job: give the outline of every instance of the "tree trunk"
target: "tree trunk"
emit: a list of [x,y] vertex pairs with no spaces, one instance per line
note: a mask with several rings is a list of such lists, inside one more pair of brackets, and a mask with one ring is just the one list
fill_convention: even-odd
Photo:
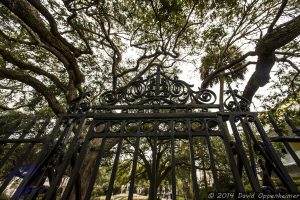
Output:
[[[79,172],[80,176],[79,182],[80,184],[80,191],[76,191],[76,187],[74,187],[72,192],[69,198],[71,200],[76,200],[76,195],[80,195],[83,200],[85,196],[92,176],[96,174],[92,174],[93,167],[99,151],[99,149],[101,145],[102,139],[100,138],[95,138],[95,139],[90,140],[88,149],[86,153]],[[104,148],[104,152],[109,151],[112,147],[116,145],[118,141],[118,139],[106,139],[105,145]],[[102,123],[101,125],[97,126],[96,129],[97,132],[101,132],[104,131],[105,127]],[[88,129],[87,127],[82,133],[81,138],[83,141],[86,136]]]
[[295,18],[282,25],[268,33],[261,39],[258,42],[256,46],[256,51],[258,58],[255,71],[252,75],[245,88],[243,93],[243,97],[244,97],[251,101],[254,95],[260,87],[264,86],[269,82],[271,69],[274,65],[275,61],[275,50],[282,47],[290,42],[300,35],[300,15]]
[[252,101],[252,99],[255,94],[259,88],[260,87],[262,87],[268,83],[270,78],[270,74],[271,70],[274,65],[275,61],[275,55],[274,51],[267,54],[258,54],[258,58],[255,71],[252,75],[247,84],[243,93],[243,97],[244,97],[250,101]]

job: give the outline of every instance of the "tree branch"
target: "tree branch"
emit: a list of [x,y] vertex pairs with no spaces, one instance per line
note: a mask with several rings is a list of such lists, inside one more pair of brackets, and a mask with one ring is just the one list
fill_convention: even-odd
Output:
[[9,41],[16,42],[21,44],[30,45],[37,45],[37,42],[26,41],[15,39],[17,38],[10,37],[7,35],[1,30],[0,31],[0,35],[5,39]]
[[281,62],[285,62],[289,63],[289,65],[299,73],[300,73],[300,69],[297,67],[295,63],[294,63],[290,60],[284,57],[285,58],[276,58],[276,61]]
[[274,65],[275,61],[275,50],[285,45],[293,40],[300,35],[300,15],[285,23],[282,26],[278,27],[271,32],[266,34],[263,38],[258,41],[256,46],[256,50],[258,57],[257,63],[255,71],[250,78],[243,92],[243,97],[251,101],[254,95],[260,87],[262,87],[268,83],[270,78],[270,74],[271,70]]
[[146,50],[143,55],[144,56],[142,56],[138,59],[135,67],[128,69],[119,74],[115,75],[118,77],[121,77],[131,72],[137,71],[140,66],[140,64],[143,60],[147,59],[152,58],[150,62],[149,61],[148,65],[151,65],[155,60],[161,53],[162,52],[156,51],[155,53],[148,55],[146,55]]
[[54,94],[51,93],[51,90],[45,86],[42,82],[35,78],[28,75],[22,73],[22,72],[15,70],[11,70],[3,68],[0,68],[0,78],[5,78],[19,81],[28,85],[35,89],[38,92],[45,97],[45,98],[49,105],[52,109],[55,114],[58,114],[66,112],[65,111],[65,110],[59,103]]
[[287,56],[300,57],[300,54],[299,53],[287,52],[275,51],[275,54]]
[[155,15],[155,18],[157,22],[158,20],[159,30],[159,34],[162,42],[163,41],[164,41],[163,37],[162,28],[161,22],[159,18],[158,14],[155,8],[154,1],[152,0],[150,0],[151,7]]
[[[275,112],[283,106],[281,105],[287,105],[294,101],[291,101],[292,97],[293,99],[294,94],[288,94],[287,97],[280,102],[279,102],[274,106],[273,107],[270,111],[273,112]],[[299,88],[294,92],[296,92],[296,96],[297,94],[300,98],[300,88]]]
[[1,104],[0,105],[0,109],[6,111],[13,110],[17,110],[24,107],[27,107],[29,105],[22,105],[15,107],[8,107]]
[[70,8],[69,4],[64,1],[64,3],[66,7],[68,10],[69,11],[73,13],[67,18],[67,21],[70,25],[77,33],[81,39],[82,39],[85,44],[87,49],[83,51],[80,51],[81,54],[93,54],[93,52],[90,46],[90,44],[86,37],[85,36],[82,31],[87,30],[83,28],[84,27],[78,28],[78,27],[73,21],[77,16],[77,12],[74,10],[70,9]]
[[202,82],[201,87],[202,89],[207,88],[207,87],[212,79],[213,79],[220,73],[230,68],[239,63],[245,59],[249,56],[255,56],[256,54],[256,52],[251,51],[249,52],[248,52],[239,58],[235,60],[224,66],[217,69],[213,72]]
[[29,64],[22,61],[13,56],[10,52],[0,47],[0,55],[2,55],[3,59],[10,63],[15,65],[21,69],[28,70],[37,74],[42,75],[48,78],[60,89],[61,89],[64,94],[68,93],[67,92],[66,86],[54,75],[38,67],[33,65],[34,64]]
[[266,34],[262,39],[257,42],[256,49],[257,53],[262,54],[268,54],[273,51],[285,45],[300,35],[300,15],[285,23],[280,27],[278,27],[271,32]]
[[175,49],[177,45],[178,41],[178,40],[183,33],[186,29],[191,15],[193,12],[195,8],[198,3],[198,1],[194,1],[196,2],[194,3],[192,8],[188,16],[184,25],[177,35],[175,39],[174,45],[172,51],[174,54],[173,58],[177,58],[179,55],[179,54]]
[[279,8],[277,13],[275,17],[271,23],[267,31],[267,33],[271,33],[272,32],[275,25],[278,20],[282,14],[285,7],[286,7],[288,0],[282,0],[282,2],[280,8]]
[[117,83],[117,79],[118,77],[116,73],[117,68],[119,65],[122,59],[122,55],[119,49],[112,39],[110,37],[110,24],[109,20],[105,20],[108,24],[108,28],[105,27],[105,25],[103,17],[100,16],[100,20],[96,20],[99,24],[101,30],[104,35],[104,39],[108,42],[109,46],[108,47],[112,49],[113,53],[113,55],[111,56],[113,60],[112,67],[113,89],[114,90],[116,89]]
[[73,52],[78,56],[83,53],[84,52],[82,52],[71,44],[64,38],[61,36],[58,30],[57,24],[54,18],[50,12],[42,5],[40,1],[34,0],[26,0],[31,3],[30,4],[34,7],[46,18],[50,25],[51,29],[50,29],[53,34],[54,35],[65,45]]
[[[249,65],[254,64],[256,64],[256,62],[252,62],[250,61],[248,62],[243,65],[239,67],[229,71],[229,72],[223,74],[224,76],[238,72],[245,68]],[[217,75],[219,76],[222,74]]]
[[[253,7],[256,2],[257,4],[257,1],[252,1],[254,2],[251,2],[248,6],[244,5],[244,11],[242,17],[239,22],[237,26],[235,28],[227,42],[221,54],[220,53],[220,58],[223,58],[225,54],[229,48],[231,44],[233,44],[235,40],[233,40],[234,38],[237,34],[238,30],[243,26],[244,22],[244,21],[246,18],[248,14],[251,10]],[[222,60],[219,59],[218,65],[221,64]]]
[[[29,27],[33,32],[39,36],[40,40],[48,46],[53,48],[60,52],[60,56],[64,58],[57,57],[60,60],[66,59],[69,63],[64,63],[65,68],[67,69],[70,77],[73,77],[72,84],[78,91],[81,91],[81,85],[84,81],[84,77],[79,68],[76,58],[70,48],[57,38],[53,33],[49,31],[46,25],[43,20],[29,2],[22,0],[17,0],[13,1],[7,0],[0,0],[3,4]],[[73,95],[73,99],[77,96]],[[58,56],[58,54],[55,55]]]

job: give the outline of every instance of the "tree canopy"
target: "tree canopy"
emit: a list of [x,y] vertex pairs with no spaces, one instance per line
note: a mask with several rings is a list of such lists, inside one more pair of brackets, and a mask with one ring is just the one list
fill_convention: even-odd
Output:
[[91,91],[92,101],[96,101],[100,93],[107,88],[115,90],[133,80],[140,74],[153,66],[158,65],[174,71],[188,63],[192,63],[199,72],[203,80],[201,88],[205,88],[217,82],[220,76],[230,77],[236,79],[244,79],[244,72],[250,68],[255,68],[243,91],[243,96],[251,100],[259,88],[265,86],[270,80],[271,70],[275,71],[272,81],[274,91],[278,91],[271,107],[292,98],[299,102],[299,70],[298,66],[300,53],[299,42],[300,28],[300,3],[296,0],[270,0],[266,1],[252,0],[246,1],[240,0],[220,1],[170,0],[151,0],[147,1],[135,0],[98,1],[92,0],[81,1],[77,0],[13,0],[1,0],[0,9],[0,110],[41,111],[59,113],[65,112],[66,105],[70,103],[84,91]]

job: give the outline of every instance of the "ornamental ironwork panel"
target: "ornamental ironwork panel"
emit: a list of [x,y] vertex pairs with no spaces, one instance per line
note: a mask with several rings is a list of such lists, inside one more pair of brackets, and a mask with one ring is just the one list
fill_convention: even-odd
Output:
[[167,105],[190,104],[214,104],[216,100],[216,96],[214,92],[210,90],[204,89],[198,91],[194,91],[191,87],[193,86],[181,80],[180,81],[176,75],[172,78],[162,71],[160,67],[157,67],[157,69],[154,73],[149,75],[145,77],[141,76],[138,80],[132,82],[126,86],[115,91],[108,91],[103,93],[101,97],[101,101],[105,104],[113,105],[117,104],[140,105],[144,105],[148,104],[153,105],[162,105],[169,104]]
[[300,142],[299,129],[286,115],[285,119],[288,130],[283,129],[273,117],[269,116],[268,128],[264,128],[256,113],[249,111],[249,102],[230,88],[224,103],[225,111],[216,102],[216,96],[213,91],[207,90],[193,91],[191,86],[175,77],[171,78],[158,67],[154,73],[132,82],[126,86],[115,91],[103,92],[100,105],[91,105],[88,100],[89,93],[83,94],[69,105],[69,111],[55,119],[22,119],[0,118],[0,188],[1,198],[17,199],[80,199],[84,200],[102,198],[107,200],[115,198],[133,199],[137,198],[162,199],[206,199],[226,194],[223,198],[233,199],[241,195],[253,195],[258,198],[266,194],[286,195],[299,193],[289,165],[284,164],[282,158],[289,156],[299,171],[300,160],[292,144]]

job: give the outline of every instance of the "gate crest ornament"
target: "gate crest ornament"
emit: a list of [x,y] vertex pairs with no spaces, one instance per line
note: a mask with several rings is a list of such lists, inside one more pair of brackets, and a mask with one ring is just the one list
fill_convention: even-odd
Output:
[[156,72],[150,75],[145,78],[141,77],[137,80],[132,82],[126,86],[115,91],[110,91],[104,92],[101,96],[101,100],[104,104],[113,105],[119,104],[136,105],[143,105],[147,104],[152,105],[161,105],[168,104],[166,105],[199,104],[214,104],[216,100],[216,95],[213,91],[206,89],[195,91],[191,88],[194,86],[189,84],[181,80],[180,81],[176,75],[172,78],[162,71],[158,66]]

